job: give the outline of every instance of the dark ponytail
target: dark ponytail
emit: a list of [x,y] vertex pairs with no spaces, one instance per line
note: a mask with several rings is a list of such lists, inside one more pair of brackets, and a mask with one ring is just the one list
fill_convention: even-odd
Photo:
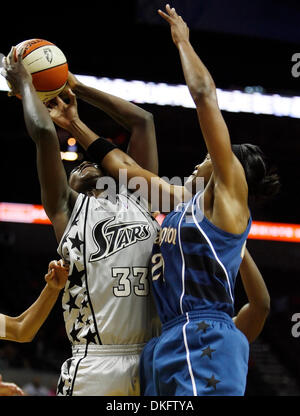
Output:
[[232,150],[244,168],[246,178],[248,185],[249,198],[255,201],[263,201],[273,197],[280,191],[280,184],[279,177],[274,167],[270,168],[262,151],[258,146],[250,144],[242,144],[240,145],[232,145]]

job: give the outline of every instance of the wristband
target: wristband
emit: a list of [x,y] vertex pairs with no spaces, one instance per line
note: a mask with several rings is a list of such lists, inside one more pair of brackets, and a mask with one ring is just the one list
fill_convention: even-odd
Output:
[[115,145],[106,139],[102,137],[100,137],[97,139],[89,145],[86,152],[90,161],[93,162],[97,163],[101,163],[103,159],[108,153],[118,147],[115,146]]

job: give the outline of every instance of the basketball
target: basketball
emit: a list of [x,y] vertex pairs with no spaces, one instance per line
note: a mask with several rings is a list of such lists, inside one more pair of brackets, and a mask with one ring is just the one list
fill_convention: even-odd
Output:
[[66,58],[62,51],[53,43],[42,39],[31,39],[19,43],[16,47],[16,56],[22,47],[24,48],[22,56],[23,63],[32,76],[33,84],[41,100],[45,103],[59,95],[66,85],[68,74],[68,66]]

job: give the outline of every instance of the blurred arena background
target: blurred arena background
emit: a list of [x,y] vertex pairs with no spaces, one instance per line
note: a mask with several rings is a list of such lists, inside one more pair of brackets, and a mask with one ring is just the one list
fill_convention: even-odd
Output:
[[[297,108],[289,109],[289,99],[300,96],[299,79],[292,74],[292,56],[300,51],[300,3],[295,0],[225,0],[175,0],[170,3],[189,25],[191,42],[211,73],[218,88],[227,91],[238,91],[242,93],[284,97],[278,110],[264,114],[253,104],[252,110],[240,111],[238,107],[223,112],[233,143],[251,142],[260,146],[278,168],[282,184],[281,194],[270,204],[252,208],[253,220],[274,224],[272,230],[265,228],[266,233],[261,239],[250,238],[247,245],[263,275],[271,296],[271,311],[262,334],[251,346],[246,396],[298,396],[300,392],[300,369],[299,340],[292,331],[292,316],[300,312],[300,234],[290,234],[290,228],[284,224],[300,224],[299,203],[300,99]],[[0,51],[6,55],[12,46],[26,39],[41,38],[51,41],[64,51],[72,73],[103,78],[141,81],[175,85],[184,83],[177,51],[172,42],[168,25],[157,14],[157,8],[164,8],[165,2],[157,0],[128,0],[97,6],[89,1],[69,7],[60,5],[59,14],[53,2],[51,7],[30,11],[28,5],[19,7],[11,25],[1,26]],[[0,224],[0,312],[14,316],[25,310],[36,298],[44,285],[44,276],[50,259],[58,258],[53,230],[50,225],[8,221],[3,218]],[[0,341],[0,371],[5,381],[12,381],[20,385],[39,383],[46,388],[45,394],[52,394],[62,362],[70,355],[71,349],[65,333],[60,302],[59,300],[50,316],[33,341],[27,344]],[[8,98],[6,91],[0,91],[1,125],[0,133],[1,183],[0,203],[41,204],[40,193],[37,177],[34,145],[25,130],[21,104],[16,98]],[[194,109],[175,105],[163,105],[145,103],[140,105],[154,114],[155,118],[161,175],[186,177],[206,154]],[[108,137],[125,149],[128,137],[126,132],[100,111],[79,101],[79,113],[84,121],[102,135]],[[239,277],[236,288],[237,310],[246,300]],[[59,130],[62,149],[68,151],[68,136]],[[76,162],[64,161],[67,172]],[[289,236],[282,242],[282,233]],[[78,145],[76,150],[79,155],[82,151]],[[275,224],[283,224],[280,230]]]

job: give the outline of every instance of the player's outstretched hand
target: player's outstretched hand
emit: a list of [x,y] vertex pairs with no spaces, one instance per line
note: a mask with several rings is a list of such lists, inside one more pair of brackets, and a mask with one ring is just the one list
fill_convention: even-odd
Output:
[[68,266],[63,264],[63,260],[62,259],[58,261],[54,260],[49,263],[48,270],[47,274],[45,275],[45,279],[49,287],[56,290],[61,290],[65,285],[68,278],[69,271],[69,267]]
[[71,127],[72,123],[79,119],[76,96],[69,87],[64,91],[67,95],[69,102],[67,103],[59,97],[57,97],[49,102],[47,106],[51,118],[54,123],[60,127],[68,131]]
[[176,46],[181,42],[185,41],[189,41],[189,29],[187,25],[183,20],[181,16],[178,15],[174,7],[172,9],[168,3],[166,6],[166,10],[167,14],[159,9],[158,11],[159,15],[165,19],[170,25],[172,38]]
[[25,395],[21,388],[19,388],[16,384],[12,383],[4,382],[2,380],[2,375],[0,375],[0,396],[23,396]]

